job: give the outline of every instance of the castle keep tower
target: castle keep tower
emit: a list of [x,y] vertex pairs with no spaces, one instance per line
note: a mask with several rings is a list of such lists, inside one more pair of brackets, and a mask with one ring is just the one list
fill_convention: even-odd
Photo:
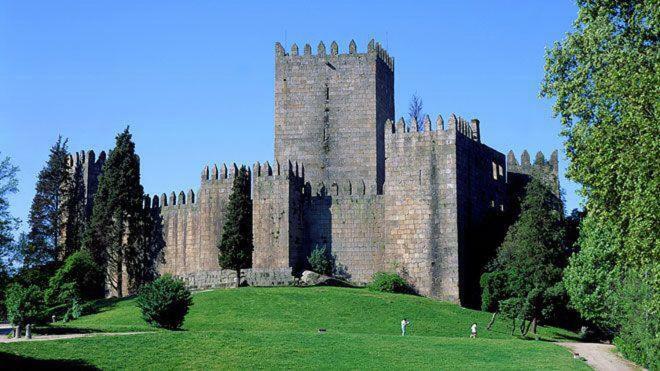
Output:
[[288,54],[280,44],[276,43],[275,89],[275,159],[281,163],[296,161],[305,165],[305,179],[315,184],[321,181],[344,179],[364,179],[367,188],[381,192],[385,176],[384,127],[386,119],[394,119],[394,84],[393,61],[382,47],[371,40],[366,53],[358,53],[355,42],[351,41],[347,54],[340,54],[337,43],[333,42],[328,51],[322,42],[318,45],[316,54],[312,54],[312,47],[307,43],[302,54],[295,43]]

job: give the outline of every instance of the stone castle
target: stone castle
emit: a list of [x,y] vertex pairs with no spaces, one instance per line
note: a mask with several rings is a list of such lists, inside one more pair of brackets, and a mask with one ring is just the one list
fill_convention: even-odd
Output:
[[[520,164],[511,151],[507,156],[481,143],[479,119],[466,120],[451,113],[446,120],[439,115],[434,125],[427,115],[422,123],[394,120],[394,61],[380,45],[372,40],[364,53],[358,52],[355,42],[351,41],[347,53],[340,53],[334,41],[329,50],[320,42],[314,55],[309,44],[301,52],[295,43],[288,53],[279,42],[275,44],[275,120],[274,161],[254,164],[250,170],[252,184],[254,249],[251,269],[245,273],[258,284],[278,284],[305,268],[309,254],[317,246],[326,246],[336,257],[337,265],[345,277],[356,283],[367,283],[377,271],[398,271],[421,295],[470,305],[478,300],[478,278],[487,259],[491,257],[511,220],[517,194],[530,176],[540,176],[558,193],[558,163],[556,150],[547,162],[540,152],[532,165],[528,151],[523,152]],[[163,258],[158,271],[186,277],[191,283],[203,276],[207,286],[230,276],[218,269],[217,246],[221,234],[233,178],[240,168],[235,164],[203,167],[199,190],[146,197],[145,204],[162,222]],[[74,155],[72,161],[82,167],[90,206],[105,157],[89,151]]]

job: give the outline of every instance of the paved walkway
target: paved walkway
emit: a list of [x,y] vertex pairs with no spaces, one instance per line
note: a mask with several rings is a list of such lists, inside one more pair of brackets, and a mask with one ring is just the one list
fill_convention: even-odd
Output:
[[612,345],[597,343],[563,342],[558,343],[558,344],[568,348],[573,352],[586,359],[588,365],[598,371],[618,371],[639,370],[640,368],[634,364],[624,359],[615,353],[615,347]]
[[150,333],[148,332],[123,332],[119,333],[93,333],[73,334],[51,335],[35,335],[30,339],[25,338],[25,336],[17,339],[13,338],[0,337],[0,343],[8,343],[28,341],[41,341],[56,340],[77,338],[99,336],[119,336],[141,334]]

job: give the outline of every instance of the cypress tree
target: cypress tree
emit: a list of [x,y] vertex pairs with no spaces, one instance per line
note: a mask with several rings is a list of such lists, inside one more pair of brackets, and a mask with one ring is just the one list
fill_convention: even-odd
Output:
[[51,148],[49,157],[44,167],[39,173],[36,185],[36,193],[33,199],[29,215],[29,221],[30,230],[28,236],[30,248],[24,252],[24,266],[31,267],[44,264],[59,259],[62,248],[62,241],[60,240],[61,226],[65,209],[62,204],[64,191],[68,188],[69,177],[69,169],[67,145],[68,140],[63,140],[61,136]]
[[226,221],[224,225],[221,240],[218,245],[219,253],[219,265],[224,269],[231,269],[236,271],[236,287],[240,286],[241,269],[250,267],[253,248],[252,231],[252,202],[250,198],[250,182],[247,169],[242,165],[233,182],[233,187],[227,207]]
[[106,281],[115,292],[118,297],[122,297],[125,289],[124,273],[130,270],[126,265],[127,261],[126,257],[134,254],[135,244],[139,234],[139,219],[142,213],[143,189],[140,183],[139,158],[135,153],[135,145],[128,127],[123,132],[117,135],[115,148],[110,152],[100,177],[89,225],[85,232],[83,244],[84,248],[90,251],[95,260],[106,274]]

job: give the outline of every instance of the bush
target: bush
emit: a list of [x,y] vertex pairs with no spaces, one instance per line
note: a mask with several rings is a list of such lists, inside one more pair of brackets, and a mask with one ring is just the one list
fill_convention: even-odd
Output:
[[164,275],[153,282],[142,287],[139,297],[137,299],[137,305],[141,309],[143,317],[147,322],[155,326],[173,330],[181,327],[191,304],[192,306],[192,297],[190,292],[184,285],[182,280],[176,279],[169,275]]
[[321,247],[317,246],[312,252],[308,260],[312,270],[317,273],[325,275],[332,275],[335,267],[335,259],[325,245]]
[[50,279],[49,286],[45,294],[46,303],[50,306],[65,305],[72,305],[75,300],[79,303],[102,297],[103,293],[102,289],[103,275],[101,270],[95,262],[88,251],[84,250],[73,253],[67,258],[63,266],[57,270],[54,276]]
[[373,280],[368,286],[370,290],[376,291],[398,293],[411,293],[412,289],[404,279],[395,273],[378,272],[373,275]]
[[43,296],[40,288],[35,285],[24,287],[18,284],[12,284],[6,291],[5,305],[9,322],[15,325],[21,325],[41,323],[45,321],[45,308]]

